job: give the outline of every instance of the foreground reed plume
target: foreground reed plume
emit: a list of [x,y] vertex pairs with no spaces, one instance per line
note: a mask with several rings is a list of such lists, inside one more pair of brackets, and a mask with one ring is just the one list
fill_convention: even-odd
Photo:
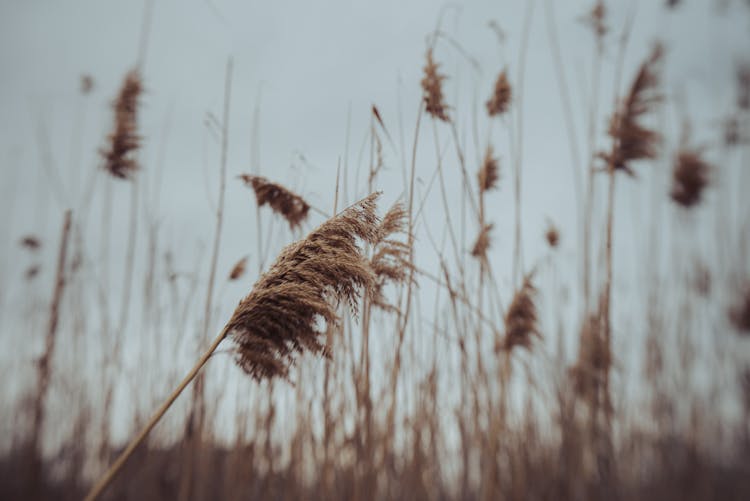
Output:
[[131,70],[126,76],[118,96],[113,106],[115,111],[115,120],[114,131],[109,135],[110,145],[108,149],[100,151],[105,160],[104,168],[113,176],[120,179],[131,179],[133,175],[139,168],[135,154],[140,145],[140,137],[137,133],[137,117],[138,99],[143,89],[140,75],[137,70]]
[[656,91],[659,81],[658,67],[663,55],[663,48],[657,44],[654,48],[650,56],[640,67],[627,95],[611,119],[608,133],[613,141],[611,153],[600,153],[600,157],[604,159],[611,169],[621,170],[634,177],[634,172],[628,164],[633,161],[656,158],[658,142],[662,139],[657,132],[644,126],[640,121],[645,114],[651,111],[661,98]]
[[482,193],[496,188],[500,177],[498,161],[493,155],[493,149],[491,145],[487,147],[484,158],[484,159],[477,175],[478,179],[479,188]]
[[709,184],[709,175],[713,167],[702,158],[702,151],[693,149],[684,149],[679,151],[674,161],[673,174],[673,184],[670,195],[673,200],[678,204],[686,208],[689,208],[700,203],[704,189]]
[[336,310],[339,303],[346,302],[354,314],[362,291],[371,290],[375,283],[375,275],[358,242],[375,243],[378,237],[379,220],[376,214],[376,201],[379,194],[373,193],[324,223],[305,238],[285,248],[271,267],[255,284],[250,294],[241,301],[229,321],[192,369],[108,470],[93,487],[85,499],[89,501],[97,498],[109,484],[135,450],[159,421],[180,394],[190,383],[225,339],[230,336],[236,345],[237,363],[252,378],[259,381],[276,377],[287,378],[290,366],[294,363],[296,354],[305,352],[330,356],[324,343],[326,328],[338,321]]
[[506,333],[500,349],[510,352],[517,346],[531,351],[534,337],[541,338],[541,334],[538,328],[537,311],[535,301],[536,289],[532,282],[533,272],[525,276],[521,288],[517,290],[508,309],[504,320]]
[[375,282],[371,293],[373,305],[388,312],[395,312],[397,308],[386,301],[383,290],[387,283],[402,283],[406,281],[411,264],[409,258],[410,244],[395,240],[395,235],[406,232],[407,214],[402,204],[397,203],[386,213],[377,229],[372,256],[370,260],[370,265],[375,277]]
[[225,328],[231,335],[237,347],[237,363],[247,374],[257,380],[276,377],[286,378],[297,353],[306,352],[328,355],[325,348],[325,328],[319,325],[319,320],[324,320],[326,325],[334,325],[338,320],[336,313],[337,302],[345,302],[355,314],[360,291],[372,288],[375,282],[374,275],[358,244],[358,239],[373,244],[377,238],[378,219],[375,213],[377,194],[373,194],[322,225],[304,239],[285,248],[267,273],[260,278],[249,295],[241,301]]
[[450,121],[447,112],[447,107],[443,100],[442,83],[446,77],[438,72],[438,65],[434,62],[432,49],[429,49],[426,56],[427,60],[424,68],[424,76],[421,82],[424,95],[423,97],[425,105],[426,112],[432,116],[446,122]]
[[308,217],[310,206],[302,197],[292,192],[281,185],[271,182],[264,177],[245,174],[243,174],[238,177],[254,190],[258,207],[268,204],[274,212],[279,214],[286,219],[291,229],[299,227],[304,220]]
[[489,115],[491,117],[503,114],[508,110],[512,97],[512,89],[508,80],[507,70],[502,70],[498,76],[495,83],[492,95],[486,103],[486,107]]

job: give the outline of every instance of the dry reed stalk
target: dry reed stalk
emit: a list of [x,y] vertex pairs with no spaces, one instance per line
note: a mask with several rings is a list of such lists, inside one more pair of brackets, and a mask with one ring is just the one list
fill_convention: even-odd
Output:
[[740,290],[735,305],[728,310],[728,316],[731,323],[738,332],[745,334],[750,334],[750,282],[748,282]]
[[701,202],[703,192],[709,183],[709,177],[713,167],[702,158],[702,151],[695,149],[689,149],[685,148],[679,151],[674,161],[673,172],[673,181],[670,196],[674,202],[686,208],[691,208]]
[[286,219],[291,229],[298,228],[307,217],[311,207],[302,197],[292,192],[281,185],[272,182],[263,177],[254,175],[243,174],[238,177],[249,186],[253,189],[256,197],[257,205],[260,207],[266,204],[270,206],[273,211],[279,214]]
[[229,280],[236,280],[240,278],[245,274],[248,258],[249,257],[245,256],[238,261],[233,267],[230,272],[229,276]]
[[114,132],[109,135],[110,147],[100,151],[105,160],[104,169],[108,171],[113,177],[121,179],[130,179],[139,168],[138,162],[134,157],[135,153],[139,147],[141,138],[137,132],[137,122],[138,100],[143,89],[140,75],[138,70],[131,70],[126,76],[117,98],[113,106],[115,111],[115,119]]
[[272,266],[256,283],[249,295],[240,302],[232,317],[199,360],[102,477],[94,485],[84,500],[91,501],[99,496],[185,388],[189,385],[225,338],[231,337],[236,345],[238,365],[256,381],[278,377],[286,378],[297,353],[330,354],[319,338],[325,337],[320,325],[321,318],[328,325],[337,324],[336,303],[347,302],[354,311],[361,293],[372,288],[375,283],[375,277],[357,241],[375,242],[379,220],[375,212],[378,193],[374,193],[346,209],[321,225],[304,239],[285,248]]
[[487,111],[490,117],[498,116],[506,113],[509,108],[512,98],[512,88],[508,79],[507,70],[503,69],[499,74],[496,80],[491,97],[486,103]]
[[535,301],[536,289],[532,282],[533,272],[525,275],[522,286],[516,292],[507,311],[504,319],[505,327],[505,336],[501,346],[496,347],[496,351],[502,350],[510,352],[517,346],[531,351],[534,337],[541,338],[541,334],[538,327],[537,311]]
[[425,105],[425,111],[433,117],[441,120],[449,123],[450,119],[447,113],[447,106],[444,102],[442,87],[442,83],[446,76],[438,72],[439,65],[434,62],[433,57],[433,51],[431,47],[427,52],[426,57],[427,61],[424,67],[424,76],[421,81],[421,85],[423,90],[423,98]]
[[33,409],[31,446],[33,462],[30,469],[30,479],[33,489],[37,488],[38,476],[42,461],[41,443],[44,430],[45,410],[46,397],[48,393],[52,368],[52,361],[54,357],[59,320],[60,306],[65,286],[65,268],[67,260],[67,253],[71,224],[71,211],[66,211],[63,222],[61,239],[58,256],[56,276],[50,309],[44,351],[37,364],[37,386]]

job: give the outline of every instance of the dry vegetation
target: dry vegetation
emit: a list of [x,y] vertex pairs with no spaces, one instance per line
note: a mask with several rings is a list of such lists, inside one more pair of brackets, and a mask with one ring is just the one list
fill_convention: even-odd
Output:
[[[338,177],[330,182],[334,211],[329,217],[287,187],[253,173],[238,176],[256,195],[258,224],[278,230],[285,245],[250,288],[247,278],[265,257],[266,241],[217,277],[249,287],[212,344],[207,343],[222,223],[227,120],[223,121],[221,193],[205,317],[190,315],[203,282],[174,268],[172,249],[157,241],[155,223],[142,238],[149,244],[142,315],[128,305],[133,291],[127,281],[120,320],[96,310],[107,310],[105,278],[96,276],[83,241],[85,214],[61,214],[61,238],[24,234],[13,241],[35,260],[24,279],[34,282],[45,247],[56,248],[54,287],[42,313],[46,325],[23,334],[45,340],[34,364],[37,380],[14,404],[12,438],[0,457],[0,498],[7,499],[155,499],[400,499],[419,500],[750,499],[750,362],[737,355],[750,334],[750,207],[746,197],[728,197],[735,187],[718,176],[731,170],[730,157],[748,163],[750,70],[741,64],[736,75],[736,107],[727,119],[732,135],[714,125],[717,145],[695,146],[684,138],[672,152],[653,118],[670,95],[659,75],[669,52],[657,44],[632,75],[623,74],[623,94],[600,116],[591,116],[593,128],[609,123],[582,166],[581,235],[562,234],[555,221],[529,232],[548,257],[525,264],[520,253],[521,159],[518,152],[501,150],[498,130],[518,133],[513,68],[502,68],[478,112],[496,128],[469,156],[457,130],[458,117],[474,111],[448,105],[441,51],[457,50],[435,34],[426,52],[411,165],[404,165],[404,199],[387,210],[378,206],[384,148],[394,147],[381,109],[372,105],[369,133],[371,156],[364,199],[340,210]],[[663,201],[675,207],[657,233],[641,229],[634,239],[660,252],[664,226],[684,236],[669,247],[669,266],[652,255],[637,265],[650,279],[623,293],[615,285],[620,233],[615,231],[615,195],[624,182],[649,191],[647,169],[665,171],[670,186],[656,184]],[[145,165],[139,158],[138,101],[149,76],[138,69],[129,72],[114,103],[114,127],[102,152],[106,173],[137,185]],[[420,127],[444,132],[456,161],[438,154],[437,166],[419,164]],[[600,52],[621,50],[609,34],[605,4],[599,1],[585,18]],[[446,226],[441,245],[421,226],[425,196],[442,197],[444,214],[430,215]],[[125,370],[127,334],[140,330],[147,336],[137,357],[139,375]],[[443,173],[448,168],[460,173],[462,208],[448,204]],[[559,284],[566,249],[582,271],[571,288]],[[94,330],[106,354],[101,365],[85,359],[94,351],[80,347]],[[490,197],[514,197],[516,214],[489,212]],[[439,180],[432,196],[415,190],[415,171]],[[191,321],[201,325],[198,349],[184,350]],[[514,246],[513,265],[493,258],[496,245]],[[235,398],[233,419],[216,418],[218,402]],[[208,366],[228,366],[227,352],[239,365],[204,381]],[[128,423],[129,444],[113,438],[112,426]],[[427,270],[420,261],[432,244],[439,265]],[[716,236],[715,246],[700,263],[701,240]],[[178,347],[157,337],[167,329],[179,333]],[[88,75],[81,80],[81,93],[91,94],[95,81]],[[133,208],[128,247],[135,247],[136,212]],[[74,358],[64,366],[57,350],[70,347]],[[236,398],[229,380],[247,376]],[[126,278],[136,269],[129,253],[124,266]],[[113,410],[116,391],[129,403]],[[424,304],[425,290],[435,299],[432,308]],[[677,11],[681,2],[667,1],[664,6]],[[176,399],[192,383],[196,391]],[[225,103],[229,107],[229,68]]]

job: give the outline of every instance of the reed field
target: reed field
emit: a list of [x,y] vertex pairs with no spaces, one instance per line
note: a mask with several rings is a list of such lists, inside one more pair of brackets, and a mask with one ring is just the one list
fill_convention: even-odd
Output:
[[280,7],[229,1],[147,1],[2,4],[0,101],[8,111],[0,120],[1,209],[0,286],[0,499],[7,500],[656,500],[749,500],[750,485],[750,3],[743,0],[571,1],[540,0],[410,6],[389,2],[371,6],[312,2]]

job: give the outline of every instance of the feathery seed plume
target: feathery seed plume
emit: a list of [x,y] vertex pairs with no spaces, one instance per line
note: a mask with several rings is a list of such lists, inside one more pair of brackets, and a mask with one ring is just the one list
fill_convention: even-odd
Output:
[[515,294],[513,299],[506,313],[505,319],[505,325],[506,333],[501,348],[507,351],[511,351],[517,346],[531,350],[534,336],[541,338],[537,323],[537,312],[535,302],[536,289],[532,283],[533,273],[525,275],[522,287]]
[[424,94],[423,98],[426,106],[427,113],[434,117],[446,122],[450,121],[447,112],[447,107],[443,101],[442,82],[446,77],[438,72],[439,65],[434,62],[432,49],[427,50],[427,61],[424,67],[424,76],[421,82],[422,89]]
[[497,158],[493,157],[493,149],[491,145],[487,147],[487,148],[483,162],[478,172],[478,178],[479,188],[481,192],[485,192],[497,188],[497,184],[499,179],[499,167]]
[[104,168],[113,176],[120,179],[130,179],[139,168],[137,161],[134,155],[140,145],[140,137],[137,133],[137,117],[138,99],[143,89],[140,75],[137,70],[131,70],[126,76],[117,99],[114,104],[115,116],[115,123],[114,132],[109,135],[110,144],[109,149],[100,151],[105,160]]
[[486,107],[489,115],[491,117],[503,114],[508,110],[512,97],[512,89],[508,80],[507,70],[502,70],[498,76],[494,86],[492,95],[486,103]]
[[243,276],[246,270],[246,267],[248,258],[249,257],[245,256],[238,261],[233,267],[229,275],[229,280],[236,280]]
[[347,302],[355,315],[361,291],[371,290],[376,282],[376,278],[358,242],[375,243],[378,237],[378,218],[376,214],[376,200],[380,194],[374,193],[324,223],[305,238],[286,247],[268,271],[259,278],[250,294],[241,301],[225,328],[236,344],[238,365],[255,380],[277,377],[287,378],[290,365],[294,363],[296,354],[306,352],[327,355],[325,344],[325,328],[339,321],[336,312],[337,302]]
[[709,182],[709,176],[712,169],[712,166],[702,158],[702,151],[694,149],[683,149],[678,153],[674,162],[673,173],[673,184],[670,196],[676,203],[686,208],[689,208],[700,203],[703,191]]
[[257,205],[260,207],[267,203],[273,211],[283,216],[287,221],[291,229],[298,228],[307,217],[311,206],[300,196],[290,191],[281,185],[271,182],[264,177],[246,174],[243,174],[238,177],[255,191]]

